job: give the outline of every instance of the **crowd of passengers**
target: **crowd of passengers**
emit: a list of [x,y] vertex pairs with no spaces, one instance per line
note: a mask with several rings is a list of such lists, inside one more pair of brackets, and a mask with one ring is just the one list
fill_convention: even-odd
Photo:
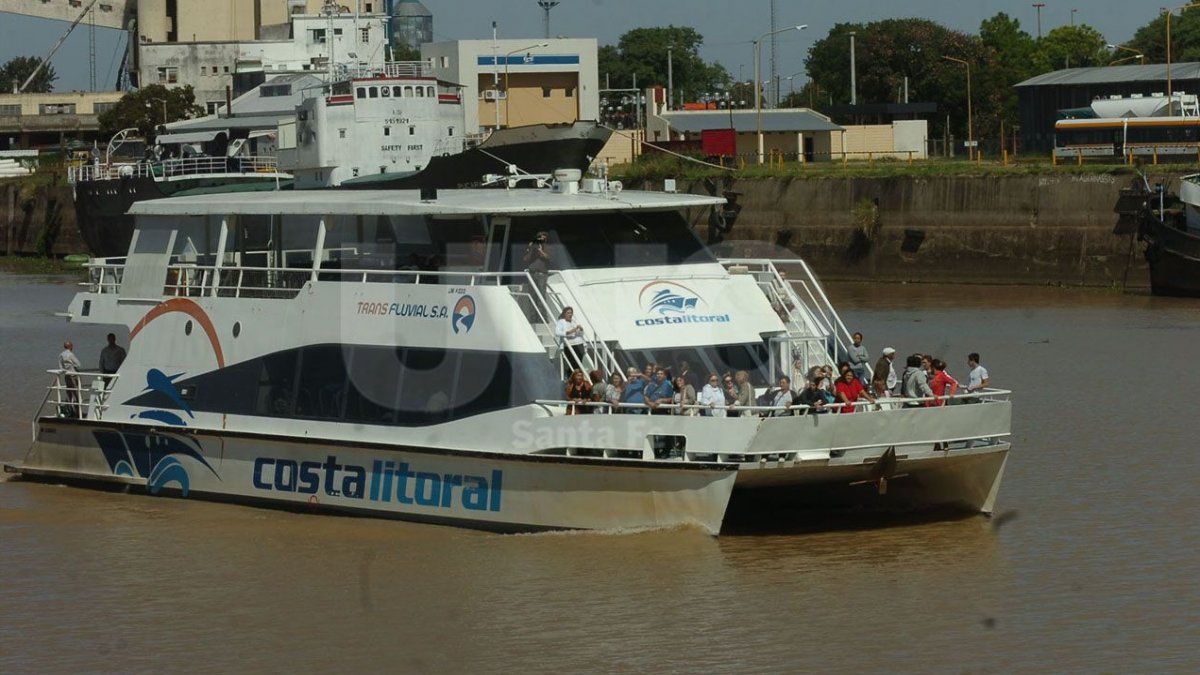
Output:
[[[855,333],[845,361],[838,364],[836,377],[832,366],[815,366],[807,370],[804,384],[795,388],[789,377],[780,376],[774,386],[757,395],[747,371],[710,373],[704,378],[685,361],[672,365],[649,363],[640,371],[631,367],[624,375],[594,370],[585,374],[581,368],[574,368],[564,388],[569,414],[609,413],[697,415],[719,417],[732,416],[782,416],[799,414],[853,413],[857,410],[885,410],[900,407],[936,407],[955,402],[973,402],[970,397],[955,398],[961,390],[974,395],[990,386],[989,374],[976,352],[967,355],[968,379],[965,388],[948,371],[945,361],[920,352],[907,356],[899,376],[894,363],[898,354],[893,347],[884,347],[872,373],[870,357],[861,333]],[[803,366],[797,361],[793,372],[802,372]]]

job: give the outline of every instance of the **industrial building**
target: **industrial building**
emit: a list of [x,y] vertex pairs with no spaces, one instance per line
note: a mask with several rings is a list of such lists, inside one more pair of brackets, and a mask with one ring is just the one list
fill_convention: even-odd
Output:
[[388,0],[392,7],[387,11],[391,18],[391,39],[394,46],[401,46],[419,50],[420,45],[433,41],[433,15],[419,0]]
[[548,39],[523,38],[498,40],[458,40],[424,44],[421,49],[422,59],[431,61],[434,73],[438,78],[463,85],[463,95],[466,129],[480,132],[500,127],[511,127],[542,123],[559,123],[580,120],[597,120],[599,116],[599,87],[596,39]]
[[89,141],[96,138],[99,131],[98,116],[117,102],[124,92],[51,92],[44,93],[0,94],[0,150],[59,146],[68,138]]
[[[1054,129],[1061,112],[1090,107],[1095,100],[1116,97],[1164,97],[1168,89],[1168,67],[1164,64],[1151,64],[1065,69],[1043,74],[1017,84],[1021,145],[1024,152],[1049,152],[1054,146]],[[1170,67],[1170,89],[1177,94],[1200,94],[1200,62],[1173,63]]]

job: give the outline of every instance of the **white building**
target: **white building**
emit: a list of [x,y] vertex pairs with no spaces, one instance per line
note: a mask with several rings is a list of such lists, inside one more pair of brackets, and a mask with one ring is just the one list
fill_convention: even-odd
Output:
[[421,48],[422,58],[431,60],[435,77],[462,85],[466,128],[475,133],[499,127],[512,127],[532,124],[568,122],[599,119],[599,87],[596,39],[552,39],[522,38],[498,40],[460,40],[424,44]]
[[328,72],[330,59],[336,64],[358,64],[364,66],[382,66],[387,56],[387,14],[352,14],[346,13],[333,17],[314,15],[296,15],[291,17],[290,34],[278,39],[239,41],[212,41],[149,43],[139,45],[138,85],[161,84],[169,87],[191,85],[195,91],[197,103],[212,113],[225,102],[226,87],[233,87],[235,96],[248,87],[235,87],[234,75],[249,74],[257,75],[246,83],[252,87],[273,74],[309,72],[319,73]]

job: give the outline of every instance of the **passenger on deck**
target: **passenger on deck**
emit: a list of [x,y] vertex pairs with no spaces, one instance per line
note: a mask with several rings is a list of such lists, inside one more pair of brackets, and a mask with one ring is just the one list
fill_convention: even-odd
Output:
[[[908,357],[906,361],[906,367],[902,377],[902,397],[910,399],[931,397],[933,394],[923,369],[921,355],[915,354]],[[905,407],[920,407],[922,403],[910,401],[905,403]]]
[[[932,363],[935,374],[930,384],[933,395],[939,397],[951,397],[958,393],[959,383],[951,376],[946,371],[946,366],[945,362],[939,359],[934,359]],[[943,398],[926,403],[930,407],[946,405],[946,402]]]
[[783,376],[779,378],[777,389],[772,390],[768,393],[770,400],[770,406],[777,409],[770,412],[770,416],[783,416],[793,414],[790,407],[795,403],[796,396],[791,387],[790,378]]
[[859,399],[864,398],[871,403],[876,403],[875,398],[866,390],[853,369],[848,369],[843,372],[842,377],[835,385],[835,389],[838,400],[842,404],[840,413],[853,413],[857,410],[855,404]]
[[852,335],[853,341],[853,345],[848,348],[847,352],[848,362],[862,385],[866,386],[869,382],[869,353],[866,347],[862,344],[863,340],[863,333],[857,332]]
[[78,416],[78,409],[76,405],[79,401],[79,379],[77,374],[82,365],[73,352],[73,344],[70,340],[63,343],[63,349],[58,358],[58,369],[63,371],[63,384],[65,388],[66,401],[70,404],[65,406],[62,412],[67,416],[73,417]]
[[[613,373],[609,381],[603,400],[610,405],[614,412],[621,412],[618,405],[622,400],[624,385],[624,381],[622,377],[619,373]],[[602,412],[608,412],[607,410]]]
[[968,363],[969,369],[967,391],[973,393],[989,387],[990,383],[989,373],[986,368],[981,365],[980,355],[977,353],[972,353],[968,355]]
[[[593,403],[604,403],[606,400],[606,395],[609,385],[602,370],[596,369],[589,372],[589,377],[591,385],[591,390],[590,401]],[[590,412],[597,414],[604,413],[603,406],[597,405],[591,407]]]
[[748,409],[755,405],[754,389],[749,380],[749,373],[744,370],[740,370],[734,375],[735,399],[731,407],[744,409],[739,413],[743,416],[752,416],[756,413]]
[[670,406],[673,402],[675,392],[672,383],[668,378],[666,370],[660,368],[656,370],[654,380],[646,385],[645,394],[646,403],[650,406],[652,414],[669,414],[669,408],[662,408],[661,406]]
[[815,379],[809,380],[806,384],[805,388],[797,395],[795,401],[797,405],[802,405],[808,407],[806,414],[812,414],[825,413],[826,400],[823,389],[823,375],[816,375]]
[[529,243],[524,252],[522,260],[535,285],[543,298],[545,298],[551,258],[548,246],[548,235],[545,231],[536,233],[534,240]]
[[934,374],[932,365],[933,357],[927,354],[920,354],[921,364],[921,368],[925,373],[927,380],[932,378]]
[[695,389],[699,389],[701,385],[701,377],[690,368],[690,364],[686,361],[680,361],[678,367],[677,376],[685,378],[685,381]]
[[[646,403],[646,390],[647,381],[639,371],[632,367],[628,369],[628,378],[623,388],[622,403],[642,405]],[[639,414],[644,414],[647,410],[640,408],[627,408],[624,412],[631,412]]]
[[[885,392],[895,392],[898,380],[893,364],[896,352],[894,348],[889,346],[884,348],[881,353],[881,357],[877,362],[874,369],[874,379],[879,380],[883,383]],[[879,387],[872,386],[877,395],[880,390]]]
[[583,335],[583,329],[574,319],[573,308],[569,306],[563,308],[555,326],[555,334],[572,367],[576,369],[582,369],[582,361],[586,347]]
[[[109,375],[115,374],[125,359],[127,354],[125,349],[116,344],[116,335],[110,332],[107,336],[107,346],[102,349],[99,360],[99,368],[102,374]],[[106,378],[104,383],[106,388],[112,385],[112,378]]]
[[653,382],[654,376],[657,369],[657,365],[651,362],[646,365],[643,369],[641,374],[647,383]]
[[675,406],[672,410],[672,414],[688,416],[696,416],[699,412],[695,406],[697,405],[697,396],[695,388],[690,384],[686,380],[683,376],[675,376],[673,383],[674,392],[672,401]]
[[706,416],[719,417],[726,417],[726,397],[717,373],[712,373],[699,394],[698,402]]
[[573,370],[566,386],[566,398],[573,404],[568,406],[567,415],[586,414],[590,411],[584,404],[590,401],[592,389],[585,377],[583,371],[577,368]]

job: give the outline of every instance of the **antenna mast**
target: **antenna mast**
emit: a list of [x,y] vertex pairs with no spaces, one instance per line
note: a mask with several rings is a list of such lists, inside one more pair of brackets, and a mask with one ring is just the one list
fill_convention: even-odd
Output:
[[779,89],[777,59],[777,11],[776,0],[770,0],[770,29],[773,33],[770,37],[770,90],[771,95],[769,99],[772,103],[772,107],[777,108],[779,105]]

